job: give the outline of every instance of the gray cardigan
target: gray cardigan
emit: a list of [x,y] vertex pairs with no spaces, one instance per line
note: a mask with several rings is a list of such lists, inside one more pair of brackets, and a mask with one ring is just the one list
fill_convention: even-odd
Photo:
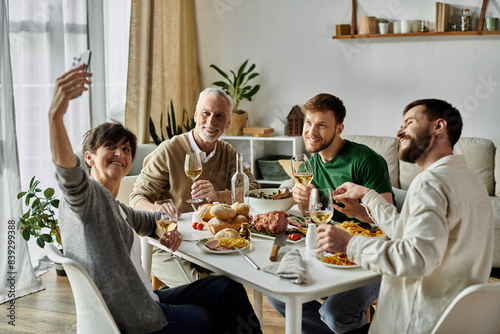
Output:
[[[84,267],[92,278],[99,289],[109,309],[122,333],[147,333],[156,331],[164,327],[167,323],[163,312],[158,304],[150,297],[135,268],[130,258],[130,253],[133,242],[133,229],[140,235],[154,235],[156,218],[154,213],[135,209],[118,202],[107,189],[88,176],[78,163],[77,167],[70,169],[66,169],[56,166],[57,178],[63,194],[59,209],[59,218],[64,255],[76,261]],[[123,220],[119,210],[119,204],[127,215],[127,221]]]

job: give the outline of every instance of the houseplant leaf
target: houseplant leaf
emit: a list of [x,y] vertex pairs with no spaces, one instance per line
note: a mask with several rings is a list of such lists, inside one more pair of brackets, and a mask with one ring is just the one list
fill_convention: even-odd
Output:
[[231,81],[226,73],[220,69],[216,66],[212,64],[212,65],[209,66],[213,68],[217,71],[217,72],[230,82],[231,82]]

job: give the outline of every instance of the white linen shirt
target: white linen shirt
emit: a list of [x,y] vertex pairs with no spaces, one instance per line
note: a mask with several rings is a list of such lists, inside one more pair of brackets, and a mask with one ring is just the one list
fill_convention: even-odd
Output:
[[360,237],[353,237],[348,245],[347,252],[348,258],[367,269],[383,274],[376,314],[370,327],[370,333],[430,333],[447,306],[460,291],[470,285],[487,282],[491,270],[493,251],[493,215],[491,203],[485,187],[479,177],[467,167],[463,156],[449,155],[437,161],[415,177],[409,188],[401,213],[397,213],[396,208],[372,190],[363,197],[362,202],[378,225],[392,240],[385,240]]

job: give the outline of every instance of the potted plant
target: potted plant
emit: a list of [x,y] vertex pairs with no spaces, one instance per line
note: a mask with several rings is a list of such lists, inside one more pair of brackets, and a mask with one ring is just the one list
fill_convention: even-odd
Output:
[[381,20],[378,20],[379,33],[382,34],[386,34],[388,33],[389,25],[389,21],[384,19],[379,19]]
[[156,128],[153,121],[151,117],[149,119],[149,131],[151,136],[153,140],[156,145],[160,145],[164,141],[173,137],[173,136],[181,134],[189,131],[195,127],[194,119],[189,117],[187,111],[183,108],[183,114],[182,121],[180,125],[177,124],[175,115],[174,106],[171,100],[170,106],[170,110],[167,116],[167,123],[165,126],[165,130],[167,134],[167,137],[164,136],[163,127],[163,112],[160,116],[160,120],[159,135],[156,131]]
[[242,130],[245,126],[248,118],[248,113],[245,111],[239,110],[239,103],[244,99],[251,101],[253,96],[259,91],[261,85],[250,86],[248,82],[258,76],[260,73],[253,72],[256,65],[252,64],[247,70],[248,58],[239,68],[236,73],[231,70],[232,78],[218,67],[212,64],[210,67],[216,70],[220,75],[224,77],[225,81],[217,81],[212,83],[213,85],[218,86],[231,96],[234,102],[234,106],[232,112],[230,128],[226,130],[226,135],[242,135]]
[[[56,198],[54,189],[49,187],[42,191],[38,186],[40,183],[35,176],[31,179],[28,191],[21,191],[17,196],[18,200],[24,198],[24,202],[28,209],[20,218],[22,234],[23,238],[28,242],[32,235],[36,240],[37,245],[42,248],[48,243],[57,243],[62,248],[61,236],[57,218],[55,214],[59,206],[59,199]],[[66,276],[62,267],[60,264],[56,264],[56,271],[59,276]]]

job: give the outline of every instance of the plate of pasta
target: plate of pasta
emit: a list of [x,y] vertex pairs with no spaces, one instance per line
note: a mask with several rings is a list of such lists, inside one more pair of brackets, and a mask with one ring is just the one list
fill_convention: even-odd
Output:
[[359,224],[352,221],[345,221],[342,223],[335,224],[335,227],[342,229],[348,232],[352,235],[356,236],[357,235],[367,237],[384,238],[388,238],[385,234],[380,228],[373,224],[362,223],[368,227],[363,227]]
[[324,265],[328,267],[347,269],[358,268],[361,266],[348,260],[346,254],[342,253],[335,253],[335,254],[324,252],[316,255],[316,259]]

